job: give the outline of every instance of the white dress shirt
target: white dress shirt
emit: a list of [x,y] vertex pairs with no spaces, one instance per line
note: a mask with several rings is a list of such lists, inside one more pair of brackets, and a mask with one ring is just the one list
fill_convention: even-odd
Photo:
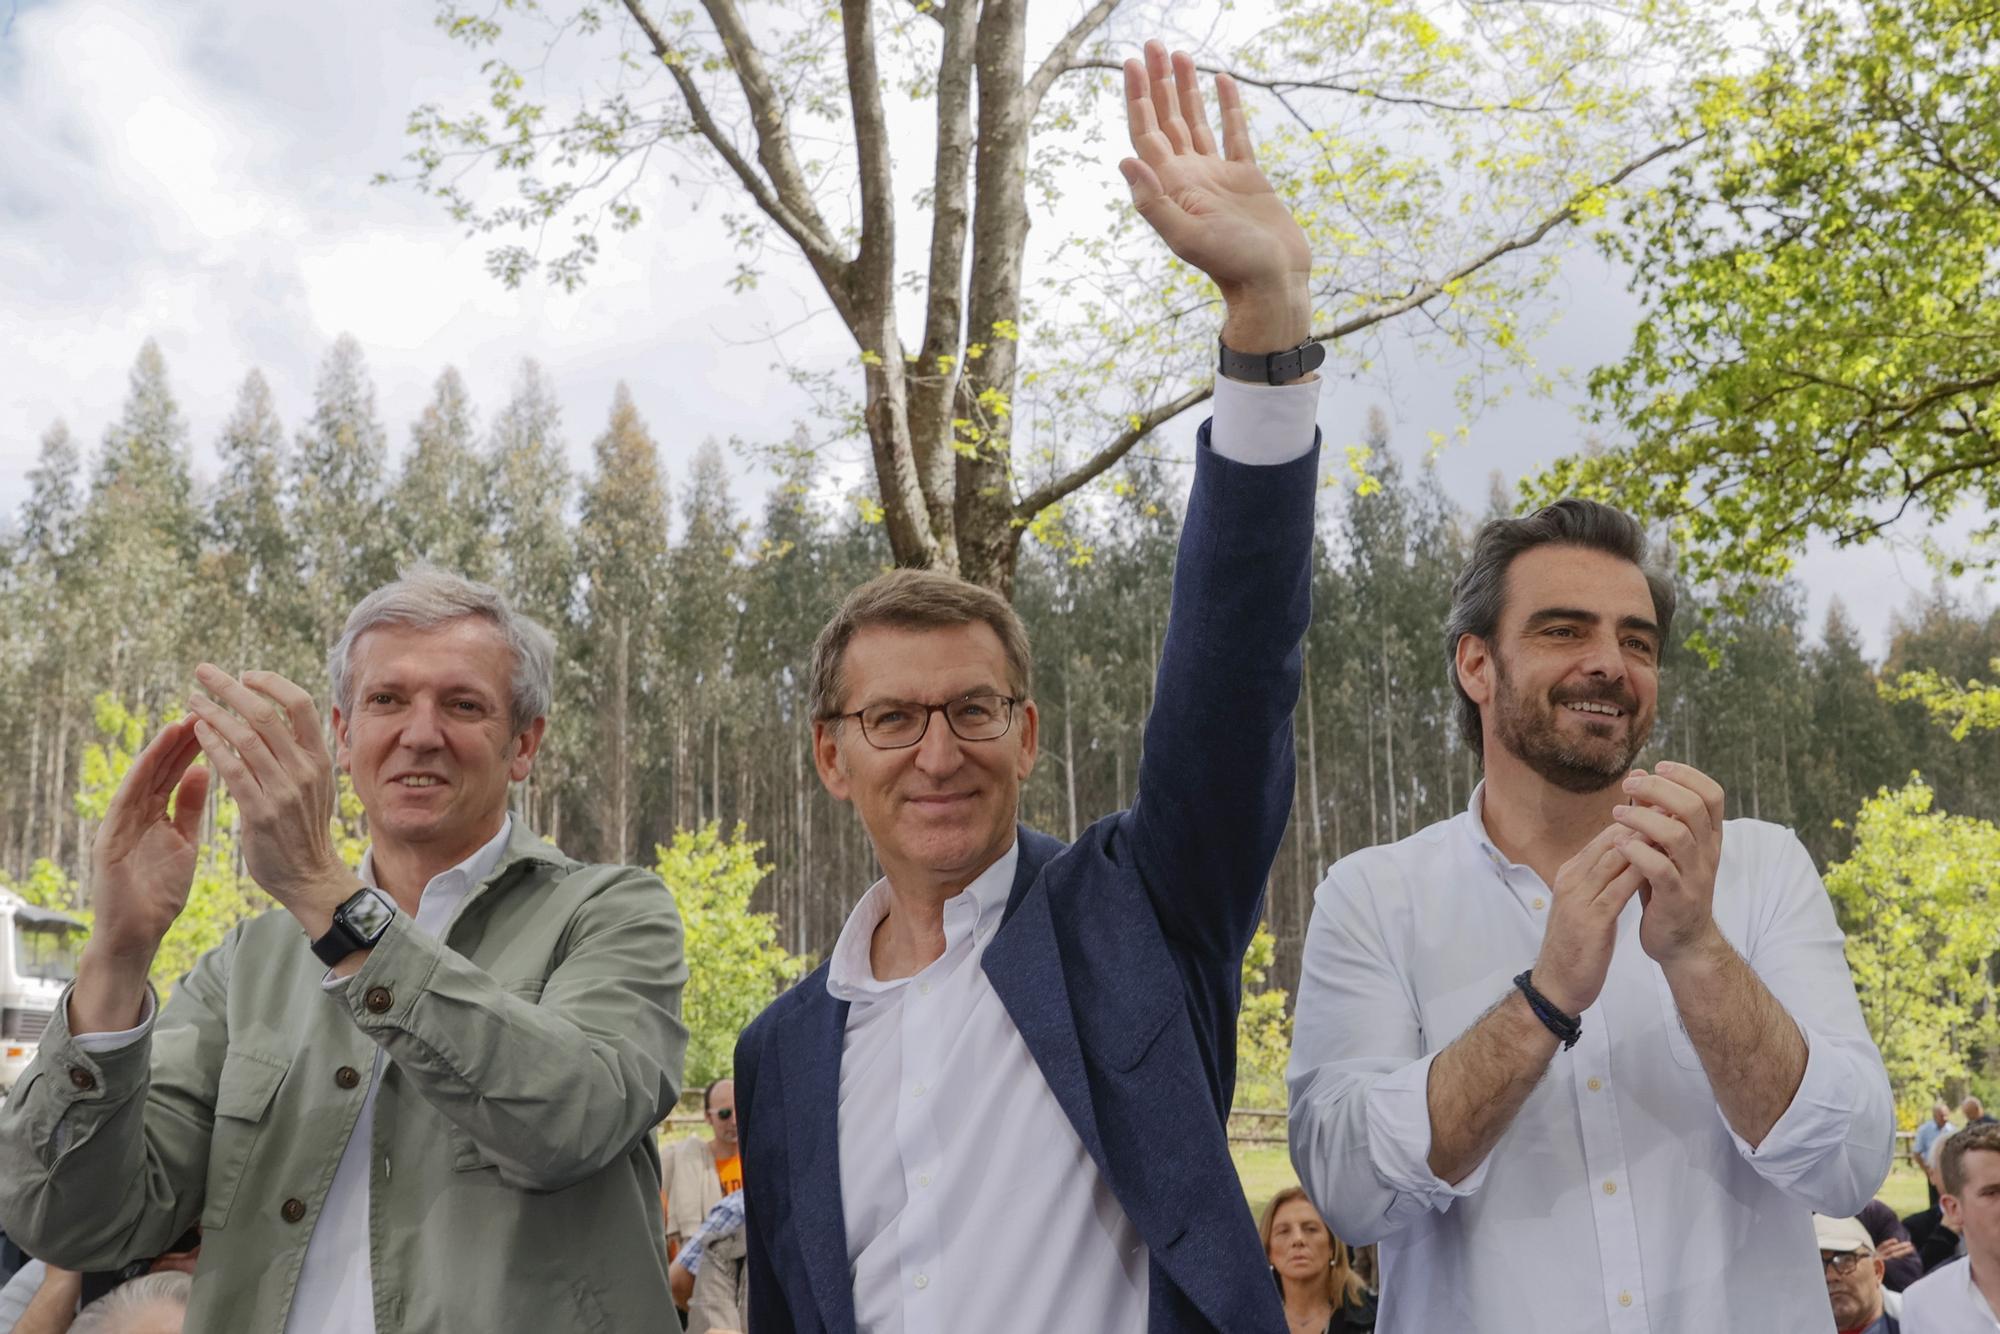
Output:
[[[999,1328],[1096,1334],[1144,1334],[1148,1318],[1148,1250],[1091,1159],[980,965],[1000,926],[1020,855],[1018,843],[943,907],[944,952],[914,977],[876,980],[869,957],[873,934],[891,906],[887,881],[876,882],[852,911],[829,958],[828,992],[850,1004],[842,1051],[837,1115],[840,1182],[857,1328],[863,1334],[940,1334]],[[1319,382],[1277,388],[1217,379],[1210,447],[1237,462],[1277,465],[1312,448]]]
[[2000,1322],[1981,1290],[1973,1283],[1970,1261],[1962,1257],[1940,1267],[1904,1290],[1900,1322],[1903,1334],[1989,1334],[2000,1329]]
[[[384,1055],[377,1050],[361,1109],[337,1167],[303,1259],[286,1324],[286,1334],[339,1330],[347,1334],[372,1334],[376,1330],[370,1259],[370,1177],[373,1115]],[[443,935],[461,901],[494,870],[504,852],[512,823],[508,815],[495,837],[464,861],[432,878],[423,889],[413,927],[434,937]],[[364,885],[377,888],[370,849],[357,874]],[[321,985],[330,992],[344,989],[349,979],[329,974]]]
[[1713,911],[1723,932],[1798,1025],[1808,1045],[1806,1072],[1790,1106],[1755,1149],[1724,1121],[1662,971],[1641,949],[1637,895],[1622,914],[1610,974],[1573,1050],[1561,1051],[1491,1153],[1456,1187],[1430,1172],[1429,1062],[1509,992],[1513,976],[1532,965],[1544,934],[1551,891],[1533,869],[1509,862],[1485,835],[1479,787],[1466,812],[1397,843],[1344,858],[1319,887],[1305,950],[1289,1076],[1292,1161],[1334,1232],[1354,1244],[1381,1241],[1381,1334],[1517,1331],[1553,1334],[1730,1330],[1824,1334],[1829,1316],[1810,1212],[1851,1217],[1874,1195],[1891,1163],[1894,1127],[1888,1078],[1858,1008],[1832,906],[1803,846],[1784,828],[1750,819],[1726,822]]

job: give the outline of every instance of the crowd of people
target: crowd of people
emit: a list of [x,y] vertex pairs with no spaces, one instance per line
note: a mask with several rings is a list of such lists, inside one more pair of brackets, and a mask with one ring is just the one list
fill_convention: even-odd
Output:
[[[1301,1184],[1252,1217],[1227,1142],[1243,964],[1295,790],[1293,737],[1320,471],[1311,253],[1297,221],[1258,167],[1235,82],[1217,77],[1218,132],[1187,56],[1153,43],[1124,69],[1135,210],[1224,300],[1212,418],[1201,428],[1135,799],[1066,844],[1016,822],[1040,737],[1028,632],[1005,597],[942,572],[893,570],[849,593],[804,664],[817,776],[856,815],[880,865],[821,964],[744,1029],[730,1078],[702,1090],[709,1136],[661,1147],[654,1131],[679,1102],[687,1040],[679,1003],[691,967],[673,898],[648,870],[577,861],[509,812],[545,741],[557,644],[492,588],[419,566],[354,606],[329,656],[332,754],[313,698],[280,675],[200,665],[186,715],[145,746],[105,812],[90,859],[95,924],[72,984],[0,1118],[0,1226],[43,1263],[27,1307],[77,1307],[76,1275],[152,1266],[199,1229],[193,1272],[144,1275],[77,1315],[72,1328],[380,1332],[674,1329],[889,1334],[1016,1328],[1101,1334],[1801,1329],[1948,1331],[1990,1327],[2000,1267],[2000,1130],[1982,1123],[1929,1137],[1937,1216],[1902,1231],[1872,1203],[1893,1158],[1893,1105],[1814,865],[1789,830],[1725,816],[1721,787],[1686,762],[1634,766],[1651,733],[1675,595],[1631,516],[1575,497],[1480,530],[1440,634],[1462,734],[1485,771],[1463,814],[1333,866],[1316,897],[1296,1007],[1289,1141]],[[234,929],[158,1003],[147,973],[186,902],[211,778],[229,787],[245,869],[279,907]],[[350,870],[329,836],[336,766],[353,780],[371,842]]]

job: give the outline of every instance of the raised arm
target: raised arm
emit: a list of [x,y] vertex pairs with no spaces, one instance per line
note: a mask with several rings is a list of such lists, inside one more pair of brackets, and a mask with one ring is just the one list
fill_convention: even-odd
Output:
[[[1296,439],[1258,440],[1238,432],[1245,419],[1204,427],[1198,443],[1196,477],[1176,563],[1173,600],[1153,710],[1146,727],[1138,796],[1128,823],[1133,856],[1164,929],[1184,947],[1221,959],[1238,960],[1255,925],[1265,879],[1289,810],[1293,784],[1291,718],[1299,686],[1299,647],[1308,618],[1316,450],[1311,418],[1316,386],[1227,386],[1246,393],[1301,396]],[[1120,164],[1138,210],[1177,256],[1206,273],[1222,292],[1226,310],[1222,338],[1236,352],[1262,354],[1298,347],[1310,333],[1310,254],[1302,230],[1257,166],[1239,93],[1227,75],[1215,81],[1223,131],[1219,144],[1210,126],[1191,59],[1154,43],[1125,67],[1128,123],[1135,155]]]

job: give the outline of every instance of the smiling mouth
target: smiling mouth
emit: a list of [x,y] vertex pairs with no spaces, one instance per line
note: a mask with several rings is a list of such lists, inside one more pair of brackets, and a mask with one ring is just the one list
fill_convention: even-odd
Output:
[[1600,717],[1614,719],[1625,717],[1625,711],[1617,706],[1608,703],[1592,701],[1571,701],[1560,705],[1564,710],[1590,717]]
[[414,789],[422,789],[445,786],[444,780],[433,775],[407,775],[393,780],[392,785]]

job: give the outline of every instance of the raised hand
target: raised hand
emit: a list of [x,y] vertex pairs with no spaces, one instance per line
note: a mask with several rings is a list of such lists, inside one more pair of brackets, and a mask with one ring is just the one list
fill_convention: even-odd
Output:
[[195,675],[206,694],[196,692],[190,700],[196,737],[241,810],[243,858],[254,880],[296,916],[312,935],[322,934],[330,922],[332,912],[359,884],[336,856],[330,828],[335,789],[333,765],[325,745],[318,714],[306,692],[277,674],[252,670],[239,680],[209,664],[201,665]]
[[1628,803],[1614,809],[1614,820],[1627,832],[1623,846],[1627,856],[1645,877],[1640,941],[1647,954],[1663,966],[1723,942],[1713,915],[1713,897],[1723,835],[1723,788],[1711,778],[1689,765],[1662,761],[1651,774],[1637,769],[1623,781]]
[[138,963],[142,975],[164,937],[185,906],[191,888],[198,852],[197,835],[209,784],[209,770],[191,764],[200,751],[192,718],[166,726],[134,761],[106,811],[92,848],[92,878],[95,921],[89,947],[101,956]]
[[1564,1013],[1575,1017],[1594,1003],[1603,987],[1614,950],[1619,916],[1632,896],[1645,882],[1644,876],[1630,861],[1622,844],[1627,832],[1615,823],[1605,828],[1559,869],[1552,887],[1552,903],[1541,949],[1532,971],[1533,986]]
[[1220,148],[1209,123],[1192,58],[1152,40],[1145,45],[1145,61],[1127,60],[1124,69],[1129,129],[1136,157],[1120,162],[1137,210],[1178,256],[1206,273],[1219,287],[1230,310],[1224,338],[1236,350],[1253,353],[1283,350],[1303,342],[1310,330],[1311,305],[1308,284],[1312,261],[1304,231],[1257,165],[1238,87],[1227,74],[1218,74],[1214,82],[1223,127]]

